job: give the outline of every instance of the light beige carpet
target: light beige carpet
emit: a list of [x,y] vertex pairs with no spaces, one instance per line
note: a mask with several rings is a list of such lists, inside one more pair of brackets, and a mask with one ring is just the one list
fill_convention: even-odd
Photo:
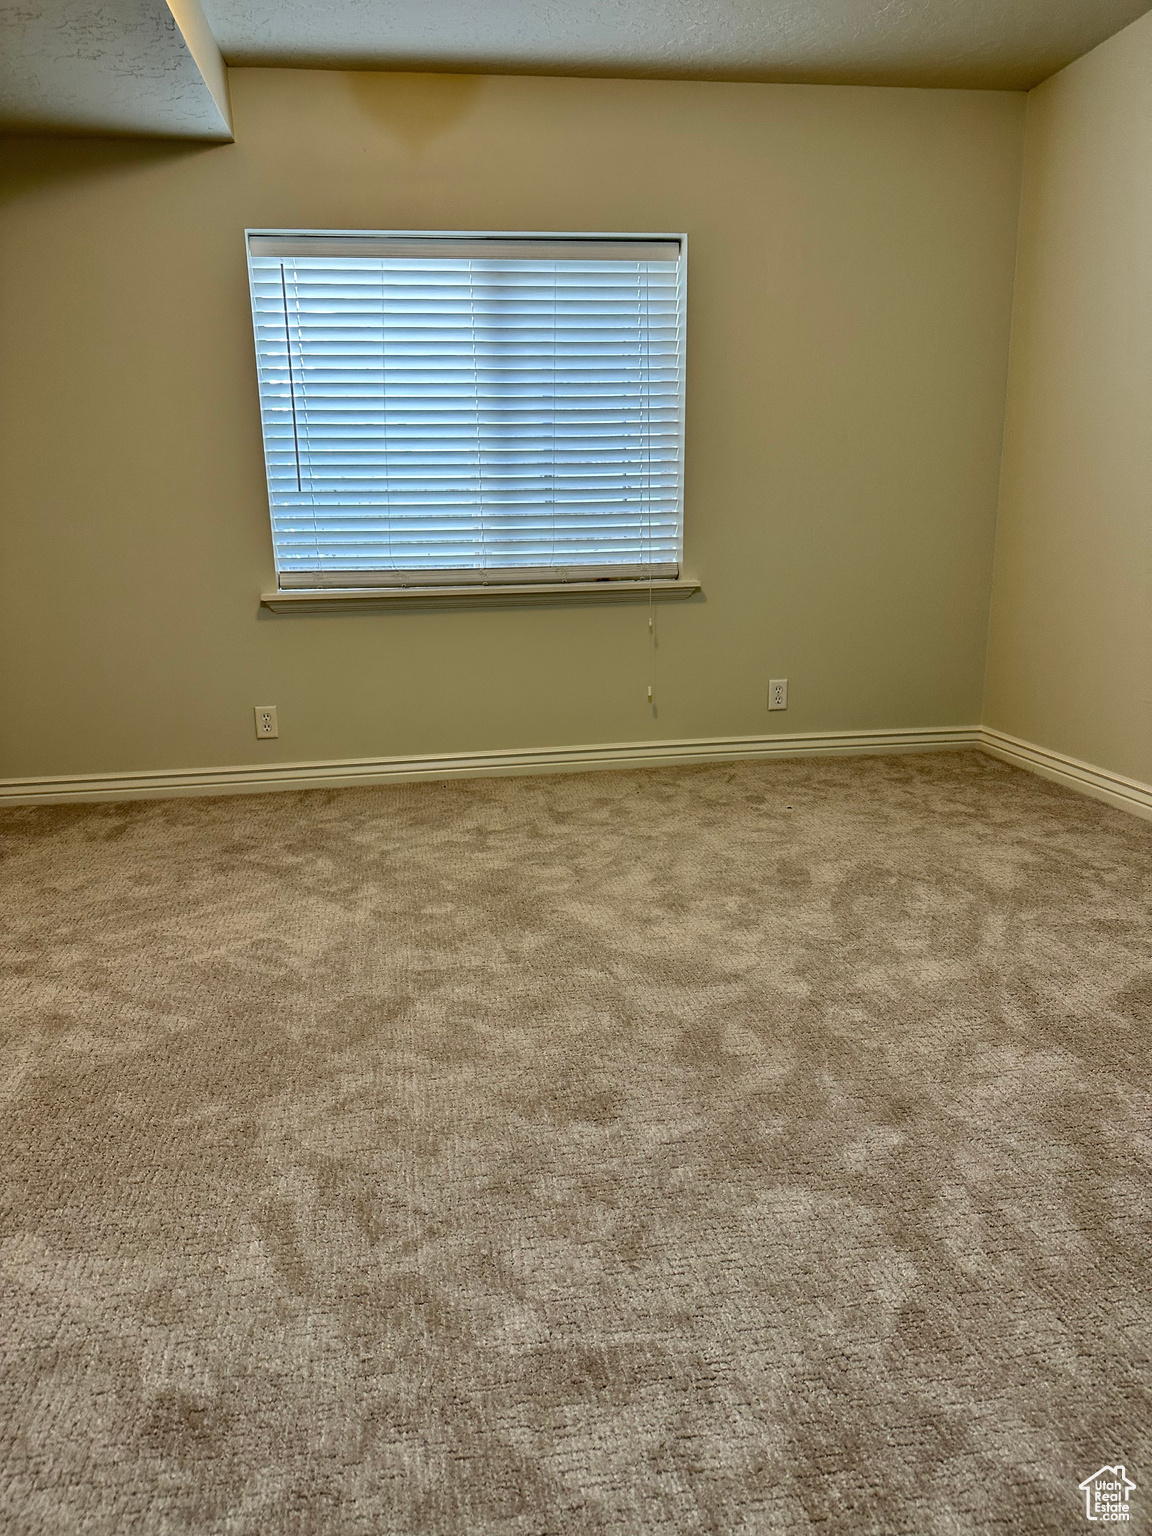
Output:
[[7,1534],[270,1536],[502,1533],[1066,1533],[1088,1528],[1077,1484],[1104,1463],[1122,1462],[1137,1485],[1129,1530],[1152,1529],[1149,1227],[1152,826],[972,754],[719,767],[5,812],[3,836],[0,1525]]

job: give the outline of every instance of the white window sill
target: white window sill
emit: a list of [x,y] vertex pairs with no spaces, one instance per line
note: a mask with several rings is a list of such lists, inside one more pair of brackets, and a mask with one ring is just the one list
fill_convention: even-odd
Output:
[[262,593],[261,605],[277,613],[336,612],[363,609],[382,611],[412,606],[423,607],[548,606],[576,603],[590,604],[682,600],[701,592],[701,583],[682,578],[649,581],[624,579],[565,583],[537,583],[525,585],[481,585],[300,589]]

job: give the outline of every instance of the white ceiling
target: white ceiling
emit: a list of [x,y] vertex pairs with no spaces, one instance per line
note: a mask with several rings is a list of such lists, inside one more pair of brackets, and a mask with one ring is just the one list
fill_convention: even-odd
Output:
[[841,82],[1021,89],[1031,87],[1150,9],[1152,0],[204,0],[205,9],[225,59],[231,64],[350,66]]
[[0,0],[0,130],[171,135],[218,140],[231,137],[225,62],[235,65],[324,66],[974,87],[1028,89],[1152,8],[1152,0]]
[[156,135],[161,134],[218,140],[231,138],[225,71],[198,0],[0,0],[0,130]]

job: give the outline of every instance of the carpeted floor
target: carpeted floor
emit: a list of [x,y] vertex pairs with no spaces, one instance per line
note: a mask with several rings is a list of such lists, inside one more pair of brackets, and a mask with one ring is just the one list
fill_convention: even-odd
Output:
[[1060,1532],[1088,1529],[1077,1484],[1104,1463],[1122,1462],[1137,1485],[1129,1530],[1152,1529],[1149,1231],[1152,826],[973,754],[759,764],[4,812],[0,1235],[0,1528],[17,1536],[290,1536],[845,1533]]

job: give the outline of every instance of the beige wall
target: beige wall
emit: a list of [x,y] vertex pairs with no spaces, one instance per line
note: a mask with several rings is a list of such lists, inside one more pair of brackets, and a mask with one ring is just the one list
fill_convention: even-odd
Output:
[[[231,73],[237,143],[222,147],[38,140],[7,145],[0,222],[0,490],[4,506],[0,611],[0,776],[69,774],[717,735],[971,724],[980,718],[1025,101],[1015,94],[690,83],[241,71]],[[688,230],[690,239],[687,569],[704,581],[705,599],[662,609],[656,718],[646,709],[646,615],[642,607],[278,617],[257,608],[273,580],[242,235],[245,226]],[[279,705],[280,741],[254,741],[252,704]],[[768,676],[791,679],[789,712],[766,713]]]
[[1151,13],[1034,91],[1029,97],[1020,244],[991,629],[985,720],[993,728],[1146,783],[1152,783],[1152,17]]

